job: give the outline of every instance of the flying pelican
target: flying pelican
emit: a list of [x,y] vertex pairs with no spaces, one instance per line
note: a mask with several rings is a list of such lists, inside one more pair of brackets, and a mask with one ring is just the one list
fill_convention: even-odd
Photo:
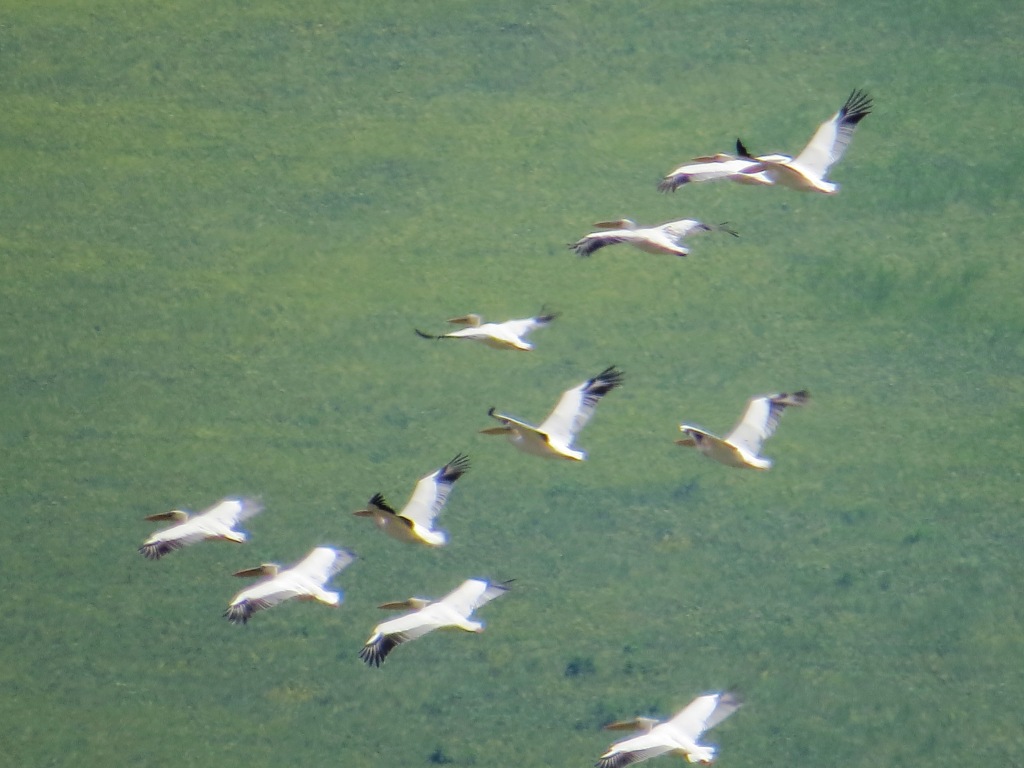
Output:
[[709,225],[695,220],[687,219],[670,222],[655,227],[641,228],[631,219],[622,219],[613,221],[599,222],[593,226],[604,228],[605,231],[591,233],[569,246],[581,257],[588,257],[600,248],[619,243],[627,243],[645,252],[655,254],[666,254],[686,257],[690,251],[682,242],[683,238],[695,233],[714,231],[723,231],[738,238],[738,233],[729,227],[727,222],[716,225]]
[[269,563],[236,572],[234,576],[245,577],[264,575],[268,578],[238,593],[223,613],[232,624],[246,623],[256,611],[269,608],[289,599],[313,600],[332,606],[339,606],[343,599],[343,593],[325,590],[324,586],[332,577],[352,563],[356,556],[350,550],[327,547],[316,547],[303,560],[290,568],[282,570],[276,563]]
[[243,498],[226,498],[207,510],[193,516],[187,511],[177,510],[146,516],[147,521],[175,520],[177,524],[156,532],[141,545],[139,552],[148,559],[156,560],[172,551],[203,540],[217,539],[239,543],[246,541],[248,535],[234,528],[238,523],[261,512],[264,507],[258,500]]
[[683,424],[678,428],[688,437],[675,441],[680,445],[696,448],[706,456],[728,466],[741,468],[768,469],[772,466],[772,461],[759,455],[764,442],[773,434],[785,408],[789,406],[801,406],[809,400],[809,393],[804,389],[791,394],[783,393],[759,396],[750,399],[743,417],[723,439],[692,425]]
[[[729,179],[742,184],[765,186],[772,186],[774,182],[765,171],[753,172],[746,171],[751,165],[749,152],[738,141],[737,148],[738,156],[722,153],[711,156],[698,157],[678,167],[665,176],[658,185],[659,192],[673,192],[679,187],[688,183]],[[788,155],[772,154],[755,158],[758,160],[771,162],[789,160]]]
[[413,640],[440,628],[454,628],[477,633],[484,631],[484,623],[469,618],[476,609],[508,591],[508,582],[497,584],[477,579],[469,579],[439,601],[432,601],[421,598],[410,598],[406,601],[384,604],[379,607],[391,609],[414,608],[413,612],[377,625],[359,653],[360,657],[369,665],[379,667],[394,648],[401,643]]
[[558,313],[543,312],[539,315],[531,318],[515,319],[499,323],[485,323],[479,314],[471,314],[449,319],[448,323],[465,325],[469,327],[438,335],[431,335],[414,328],[417,335],[429,339],[467,339],[481,342],[494,349],[507,349],[523,351],[530,351],[535,347],[525,339],[534,330],[545,327],[558,317]]
[[638,729],[646,732],[640,735],[614,743],[596,763],[597,768],[619,768],[672,752],[684,757],[691,763],[711,764],[715,756],[715,747],[698,743],[701,735],[721,722],[738,709],[742,703],[736,694],[729,692],[717,692],[703,695],[695,699],[669,721],[661,722],[648,718],[640,718],[606,725],[606,729]]
[[763,173],[775,183],[801,191],[815,191],[827,194],[836,194],[840,185],[824,180],[828,170],[841,159],[859,122],[871,112],[872,100],[864,91],[854,90],[837,113],[820,125],[808,144],[795,158],[784,156],[780,159],[767,159],[772,156],[753,158],[742,147],[742,142],[737,142],[740,152],[752,162],[741,172],[746,173]]
[[442,531],[433,529],[434,521],[446,502],[454,484],[470,467],[469,457],[459,453],[450,462],[419,480],[411,497],[400,514],[388,505],[381,493],[375,494],[370,500],[367,508],[353,513],[357,516],[371,517],[378,528],[394,538],[408,542],[420,542],[433,546],[441,546],[447,542],[447,535]]
[[501,426],[481,430],[482,434],[507,435],[515,446],[526,453],[549,458],[561,458],[579,461],[586,460],[587,453],[572,447],[576,436],[592,416],[600,399],[613,389],[621,385],[624,374],[613,366],[609,366],[596,376],[564,392],[555,408],[538,428],[496,412],[492,406],[487,413],[500,422]]

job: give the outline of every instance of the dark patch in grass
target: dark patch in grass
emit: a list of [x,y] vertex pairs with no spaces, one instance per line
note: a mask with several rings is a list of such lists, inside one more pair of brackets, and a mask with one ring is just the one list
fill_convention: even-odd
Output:
[[675,501],[683,502],[684,501],[691,501],[695,499],[699,490],[699,481],[692,478],[689,482],[676,488],[672,493],[671,498]]
[[454,759],[448,756],[441,747],[437,747],[428,757],[428,762],[439,765],[444,764],[450,764],[454,762]]
[[594,674],[596,670],[593,660],[588,658],[576,657],[569,661],[564,670],[564,676],[572,678],[586,676]]

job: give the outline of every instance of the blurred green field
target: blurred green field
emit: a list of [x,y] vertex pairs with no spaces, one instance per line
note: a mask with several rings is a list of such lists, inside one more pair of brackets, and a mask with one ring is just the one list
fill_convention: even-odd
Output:
[[[127,3],[13,2],[0,20],[0,501],[5,517],[0,553],[7,585],[0,631],[0,766],[510,766],[591,765],[613,739],[600,725],[643,712],[667,716],[702,691],[738,685],[748,704],[707,738],[721,747],[719,766],[931,767],[941,760],[1024,767],[1024,620],[1021,499],[1024,376],[1021,228],[1024,17],[1013,2],[896,2],[489,2]],[[659,195],[657,179],[690,156],[729,150],[739,134],[755,152],[797,151],[855,87],[872,93],[876,105],[831,176],[843,189],[834,198],[716,183]],[[397,650],[381,670],[367,669],[356,655],[388,600],[443,594],[469,576],[516,580],[514,592],[480,611],[489,629],[479,637],[439,633]],[[241,585],[228,574],[263,561],[293,562],[321,542],[352,547],[361,559],[334,580],[347,594],[341,610],[286,604],[235,628],[220,613]],[[626,371],[626,386],[608,395],[580,439],[587,463],[544,462],[480,433],[489,407],[539,421],[563,391],[613,363]],[[752,394],[808,387],[810,406],[788,413],[765,452],[777,462],[769,473],[729,471],[673,444],[680,420],[726,431]],[[402,546],[351,515],[376,491],[402,504],[416,480],[462,450],[474,460],[440,520],[452,543],[438,552]],[[148,563],[135,550],[154,527],[143,516],[175,507],[202,508],[229,494],[261,495],[268,510],[247,523],[248,545],[203,544]],[[599,220],[624,216],[652,225],[681,217],[733,222],[742,238],[700,237],[687,260],[646,256],[620,245],[579,260],[566,247]],[[563,313],[526,355],[416,338],[467,311],[498,319],[534,314],[543,304]]]

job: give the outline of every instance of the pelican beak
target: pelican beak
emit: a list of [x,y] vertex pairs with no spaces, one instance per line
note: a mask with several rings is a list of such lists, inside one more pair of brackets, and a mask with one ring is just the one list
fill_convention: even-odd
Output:
[[448,319],[446,322],[450,324],[455,324],[466,325],[476,327],[480,326],[482,323],[482,317],[478,314],[472,313],[470,314]]
[[430,603],[430,601],[422,598],[413,597],[402,601],[387,602],[378,606],[379,609],[388,610],[396,610],[421,609]]
[[238,571],[233,574],[236,577],[254,577],[264,575],[266,571],[263,566],[259,566]]
[[501,435],[506,434],[511,431],[506,427],[491,427],[479,431],[481,434],[496,435]]
[[179,522],[186,521],[189,517],[189,513],[183,510],[172,510],[167,512],[158,513],[146,516],[144,519],[152,522],[173,520]]
[[356,516],[367,517],[372,516],[372,512],[368,509],[363,509],[353,512],[353,515]]

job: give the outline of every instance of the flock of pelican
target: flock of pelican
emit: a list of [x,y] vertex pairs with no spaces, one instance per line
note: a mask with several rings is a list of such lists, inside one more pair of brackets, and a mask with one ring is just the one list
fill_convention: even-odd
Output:
[[[830,169],[843,155],[859,122],[871,111],[871,97],[856,89],[837,113],[819,126],[807,146],[795,157],[779,154],[753,156],[737,138],[736,155],[720,154],[696,158],[667,174],[658,186],[661,191],[674,191],[685,184],[724,179],[755,186],[782,186],[801,191],[835,194],[839,186],[825,178]],[[743,705],[737,692],[725,689],[700,695],[666,722],[640,717],[605,725],[610,730],[633,729],[641,733],[613,743],[596,761],[597,768],[619,768],[671,753],[694,763],[709,764],[715,759],[716,749],[698,740]],[[405,611],[401,616],[376,624],[358,654],[369,667],[380,667],[396,647],[443,628],[479,633],[485,625],[473,617],[478,608],[508,592],[511,582],[469,578],[439,600],[415,597],[379,605],[380,609]],[[487,412],[499,425],[479,430],[486,435],[504,435],[521,452],[540,457],[583,462],[588,456],[575,442],[603,397],[623,384],[624,373],[615,366],[610,366],[566,391],[538,427],[491,409]],[[255,613],[295,598],[335,607],[343,602],[343,591],[329,588],[330,580],[356,560],[356,554],[347,549],[320,545],[288,569],[271,562],[235,572],[236,577],[264,577],[234,595],[223,614],[233,624],[246,624]],[[405,544],[436,548],[448,544],[448,534],[436,525],[456,482],[470,469],[470,459],[461,452],[444,465],[419,479],[407,503],[398,511],[378,492],[354,516],[370,518],[384,534]],[[764,443],[775,431],[785,409],[808,403],[807,390],[751,396],[738,423],[722,438],[686,422],[678,426],[684,437],[676,441],[729,468],[768,470],[773,462],[762,454]],[[209,539],[243,544],[249,536],[238,525],[264,510],[258,499],[226,498],[198,515],[178,509],[149,516],[145,520],[174,523],[148,537],[138,549],[146,559],[156,560],[176,550]],[[569,245],[582,258],[604,247],[625,242],[646,253],[685,256],[690,252],[683,239],[698,233],[716,231],[738,236],[727,223],[712,225],[687,218],[644,229],[629,219],[596,223],[600,229]],[[466,339],[500,350],[533,351],[528,335],[553,323],[559,314],[543,311],[535,317],[488,323],[475,313],[449,319],[447,323],[466,327],[437,335],[414,329],[418,336],[433,340]]]

